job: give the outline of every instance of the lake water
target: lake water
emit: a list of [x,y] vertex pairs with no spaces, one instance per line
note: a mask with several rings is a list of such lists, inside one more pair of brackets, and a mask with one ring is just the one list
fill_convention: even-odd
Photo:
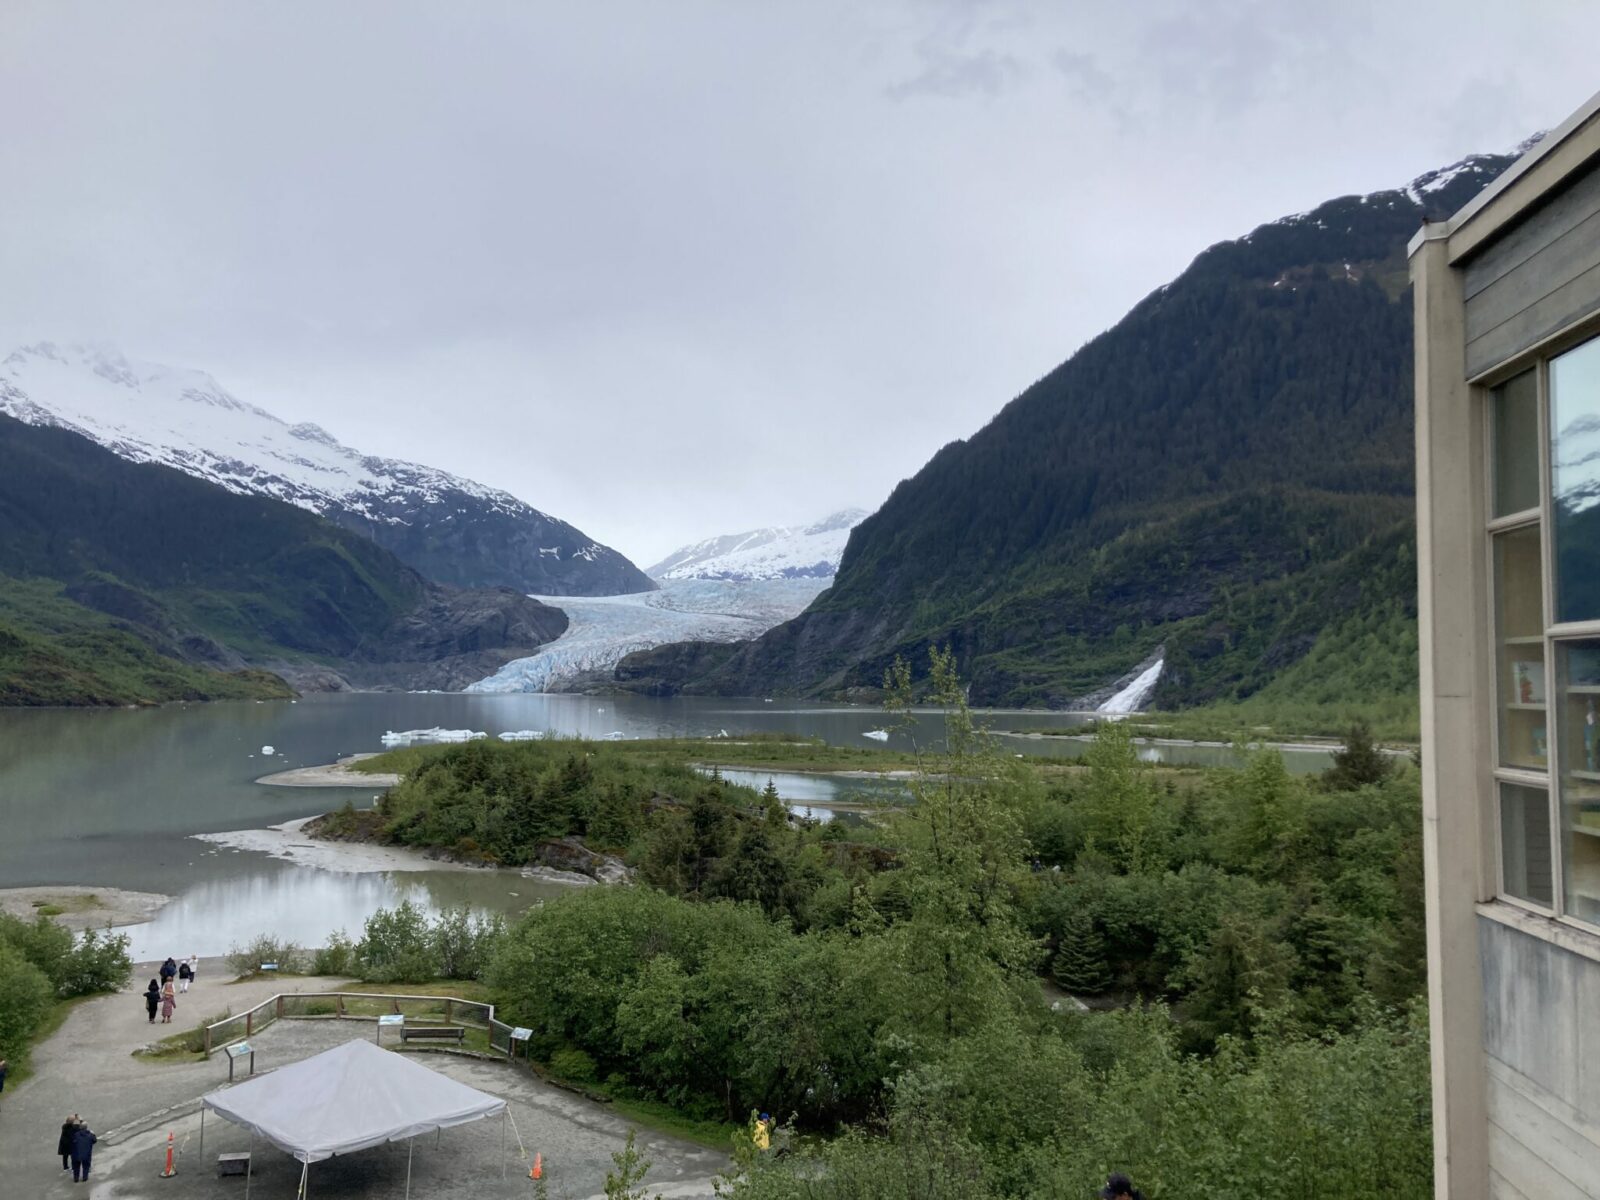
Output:
[[[355,874],[293,864],[250,850],[215,846],[191,835],[264,827],[376,798],[376,789],[302,789],[262,786],[253,781],[265,774],[380,749],[382,733],[437,726],[499,732],[526,729],[592,737],[652,738],[772,730],[820,736],[833,745],[868,746],[862,735],[884,724],[880,710],[803,702],[682,698],[362,693],[309,696],[296,702],[197,704],[135,710],[0,710],[0,887],[75,884],[168,893],[179,899],[136,933],[135,952],[214,954],[269,928],[311,944],[334,927],[358,931],[369,913],[408,897],[432,910],[465,904],[515,913],[553,889],[510,872],[441,870]],[[1075,758],[1086,744],[1068,738],[1025,736],[1030,732],[1068,729],[1084,719],[1068,714],[1031,712],[986,714],[989,725],[1024,733],[1001,742],[1009,752]],[[873,789],[875,781],[778,773],[775,781],[786,800],[820,809]],[[1232,760],[1228,749],[1151,745],[1141,750],[1152,761],[1221,763]],[[1321,770],[1328,764],[1324,751],[1286,754],[1292,770]],[[922,739],[937,735],[937,717],[924,720]],[[887,746],[909,749],[910,739],[896,733]],[[753,786],[764,786],[769,773],[749,772]]]

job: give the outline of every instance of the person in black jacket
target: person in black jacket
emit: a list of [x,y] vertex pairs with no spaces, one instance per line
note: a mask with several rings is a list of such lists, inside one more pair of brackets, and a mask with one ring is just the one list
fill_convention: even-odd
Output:
[[87,1181],[89,1177],[93,1148],[98,1139],[85,1123],[80,1122],[74,1130],[71,1154],[71,1163],[74,1182]]
[[179,971],[176,962],[170,955],[162,965],[159,971],[160,980],[163,985],[170,980],[174,979]]
[[1104,1188],[1095,1194],[1101,1200],[1145,1200],[1143,1193],[1133,1185],[1130,1178],[1125,1173],[1117,1172],[1110,1175]]
[[62,1156],[62,1170],[69,1169],[74,1137],[79,1121],[78,1115],[75,1114],[63,1123],[58,1141],[58,1153]]
[[154,1023],[156,1015],[161,999],[161,993],[159,984],[155,979],[151,979],[144,994],[145,1001],[149,1023]]

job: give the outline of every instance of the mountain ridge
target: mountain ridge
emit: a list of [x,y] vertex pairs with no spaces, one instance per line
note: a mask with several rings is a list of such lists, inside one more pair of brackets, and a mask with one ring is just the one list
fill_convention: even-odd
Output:
[[714,536],[679,548],[645,571],[656,581],[698,579],[736,581],[784,578],[831,578],[836,572],[850,529],[868,515],[864,510],[845,507],[809,525],[764,527],[735,534]]
[[[1451,214],[1511,165],[1509,155],[1474,155],[1383,192],[1338,197],[1202,250],[1184,271],[1007,403],[974,435],[947,444],[850,533],[833,586],[798,617],[753,641],[729,647],[668,646],[624,659],[616,670],[619,687],[653,693],[792,694],[869,699],[896,656],[924,668],[930,645],[950,645],[976,704],[1079,707],[1163,646],[1166,664],[1150,698],[1161,709],[1246,700],[1309,656],[1348,679],[1347,694],[1325,691],[1330,707],[1367,701],[1371,688],[1405,678],[1406,622],[1415,618],[1415,578],[1381,568],[1405,558],[1412,535],[1411,356],[1406,243],[1423,218]],[[1335,651],[1357,609],[1380,636],[1367,653],[1402,665],[1363,673]]]
[[312,511],[377,542],[431,579],[459,586],[504,586],[522,592],[604,594],[649,590],[655,585],[621,554],[508,493],[420,463],[360,454],[314,423],[291,424],[232,395],[206,372],[131,361],[111,346],[43,342],[14,351],[0,363],[0,412],[31,424],[56,425],[85,436],[130,461],[161,463],[240,494],[264,495]]

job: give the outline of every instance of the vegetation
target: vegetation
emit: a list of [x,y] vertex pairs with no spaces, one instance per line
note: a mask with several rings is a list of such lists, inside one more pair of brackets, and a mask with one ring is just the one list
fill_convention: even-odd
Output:
[[[1183,789],[1140,763],[1123,726],[1101,728],[1081,773],[1049,777],[997,751],[972,729],[949,656],[938,654],[927,675],[949,714],[939,753],[922,753],[911,804],[855,829],[797,825],[750,791],[685,777],[694,798],[629,792],[631,766],[593,746],[591,787],[564,810],[590,820],[599,794],[632,794],[627,851],[646,886],[585,889],[531,911],[499,939],[485,977],[505,1018],[533,1029],[532,1056],[615,1094],[670,1107],[685,1119],[736,1126],[752,1108],[779,1113],[825,1139],[780,1162],[746,1154],[730,1188],[741,1197],[1086,1195],[1114,1167],[1132,1172],[1151,1197],[1262,1195],[1345,1197],[1427,1191],[1431,1173],[1426,1032],[1417,1002],[1424,980],[1419,809],[1415,771],[1355,752],[1324,780],[1294,780],[1271,749]],[[519,777],[525,798],[542,795],[539,772],[495,774],[494,761],[459,746],[429,759],[473,767],[479,809],[491,812]],[[1055,1011],[1044,1001],[1041,976],[1094,996],[1097,1012]],[[897,668],[887,688],[903,714],[912,696],[910,672]],[[571,745],[534,757],[559,776]]]
[[176,700],[285,699],[295,694],[277,675],[255,670],[223,671],[205,669],[162,654],[115,619],[67,599],[58,580],[21,580],[0,574],[0,706],[149,704]]
[[64,1005],[78,998],[116,991],[126,985],[131,970],[127,937],[90,929],[78,936],[41,913],[31,922],[0,912],[0,1059],[8,1059],[19,1078],[25,1074],[29,1047],[64,1013]]
[[1394,191],[1367,203],[1350,196],[1204,251],[1185,271],[1021,394],[972,437],[946,446],[853,531],[833,587],[804,614],[744,648],[665,648],[625,660],[618,677],[649,687],[763,696],[777,687],[813,695],[873,691],[895,655],[913,659],[921,687],[927,646],[950,645],[976,704],[1062,706],[1106,685],[1161,649],[1167,664],[1154,699],[1160,709],[1242,705],[1263,721],[1294,703],[1301,729],[1338,730],[1359,714],[1401,737],[1416,730],[1410,303],[1404,288],[1404,247],[1422,215],[1452,212],[1512,161],[1486,158],[1422,200]]

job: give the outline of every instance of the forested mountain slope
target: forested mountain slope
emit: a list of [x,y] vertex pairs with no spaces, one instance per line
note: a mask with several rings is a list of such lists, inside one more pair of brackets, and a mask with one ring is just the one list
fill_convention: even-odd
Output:
[[[373,542],[292,505],[256,496],[237,495],[167,467],[128,462],[75,433],[0,417],[0,703],[106,703],[260,693],[254,684],[240,688],[214,674],[258,665],[297,678],[422,687],[461,686],[559,635],[566,623],[560,612],[509,590],[464,590],[431,583]],[[277,682],[266,691],[288,692]]]
[[1404,247],[1422,219],[1455,211],[1515,160],[1510,155],[1474,157],[1396,190],[1337,199],[1201,253],[1185,272],[1014,400],[972,438],[949,444],[853,531],[833,587],[796,620],[738,648],[668,647],[624,660],[617,673],[622,685],[653,692],[846,694],[875,687],[897,653],[922,664],[929,644],[950,643],[975,703],[1069,705],[1091,701],[1140,663],[1161,654],[1166,664],[1152,702],[1163,709],[1253,696],[1314,654],[1327,702],[1388,696],[1413,686],[1415,591],[1412,542],[1411,318]]

